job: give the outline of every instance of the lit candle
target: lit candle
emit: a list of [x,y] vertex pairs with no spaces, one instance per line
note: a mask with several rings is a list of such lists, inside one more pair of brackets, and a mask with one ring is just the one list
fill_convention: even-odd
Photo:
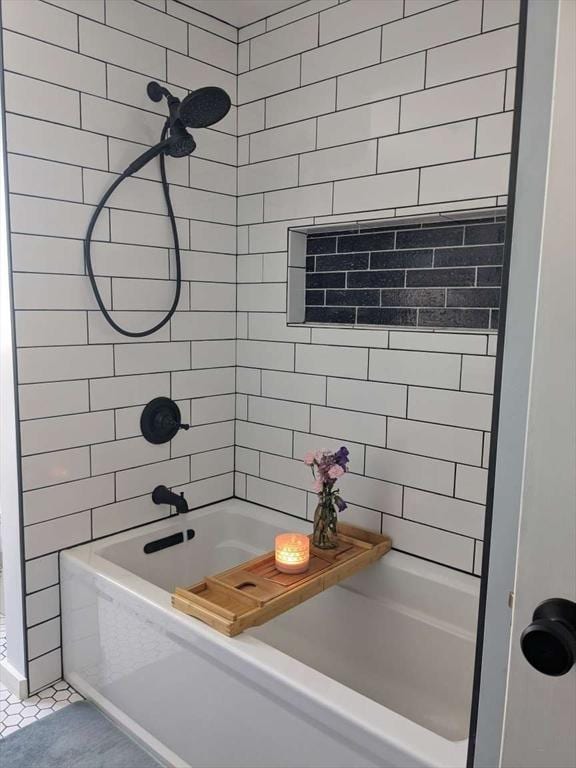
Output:
[[309,539],[307,535],[298,533],[287,533],[276,536],[275,543],[275,565],[278,570],[285,573],[295,574],[302,573],[308,570],[309,564]]

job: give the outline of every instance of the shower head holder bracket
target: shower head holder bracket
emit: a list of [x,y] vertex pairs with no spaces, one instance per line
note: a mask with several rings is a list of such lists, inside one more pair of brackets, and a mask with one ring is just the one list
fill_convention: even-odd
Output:
[[160,102],[165,95],[168,96],[170,95],[168,90],[155,81],[150,81],[147,86],[147,94],[150,99],[155,102]]
[[171,399],[164,397],[157,397],[150,401],[145,407],[141,415],[140,424],[142,434],[147,441],[154,444],[161,444],[169,441],[173,439],[180,429],[188,430],[190,425],[182,423],[180,410],[177,404]]

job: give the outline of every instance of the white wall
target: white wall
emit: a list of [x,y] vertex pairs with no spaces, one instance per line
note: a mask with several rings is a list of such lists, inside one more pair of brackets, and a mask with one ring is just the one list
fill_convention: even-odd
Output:
[[[149,494],[159,482],[184,491],[192,507],[230,496],[233,492],[236,172],[235,108],[216,129],[195,132],[198,148],[194,158],[167,162],[183,255],[183,291],[178,311],[169,325],[151,337],[134,342],[110,330],[97,310],[83,266],[82,241],[93,206],[116,174],[147,147],[158,141],[167,106],[149,101],[145,86],[152,78],[167,84],[178,96],[201,85],[221,85],[235,101],[236,30],[170,1],[166,13],[139,2],[92,0],[5,0],[2,4],[10,210],[19,392],[30,687],[32,691],[60,677],[58,549],[167,516],[169,507],[153,505]],[[102,292],[117,321],[131,329],[148,327],[159,319],[171,303],[174,287],[169,281],[171,236],[156,161],[118,189],[97,225],[93,252]],[[171,395],[178,400],[185,420],[194,425],[168,445],[152,446],[139,435],[141,406],[157,395]]]
[[516,57],[518,3],[499,0],[460,0],[448,3],[435,0],[352,0],[344,3],[310,1],[240,31],[239,59],[238,230],[238,313],[236,465],[236,494],[301,517],[312,517],[315,504],[310,475],[300,461],[306,449],[350,445],[352,473],[341,482],[342,495],[351,503],[347,518],[391,534],[398,549],[478,574],[481,554],[496,338],[491,334],[413,332],[401,330],[286,326],[286,231],[288,226],[332,223],[495,206],[506,201]]

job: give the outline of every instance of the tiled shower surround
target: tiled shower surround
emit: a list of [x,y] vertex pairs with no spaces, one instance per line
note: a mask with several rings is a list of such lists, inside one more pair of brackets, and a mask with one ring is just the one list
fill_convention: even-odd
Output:
[[502,217],[475,220],[452,220],[444,226],[437,224],[390,226],[376,230],[358,229],[307,235],[306,264],[306,321],[323,323],[397,325],[402,326],[467,328],[497,328],[505,227]]
[[[491,290],[489,307],[481,307],[483,332],[450,331],[411,326],[343,327],[308,311],[308,325],[287,324],[286,307],[304,299],[304,289],[287,292],[287,228],[300,232],[327,226],[341,232],[389,224],[398,235],[414,228],[414,216],[446,213],[448,221],[505,205],[514,97],[518,5],[515,1],[437,0],[350,0],[344,3],[308,2],[241,30],[239,44],[237,346],[236,494],[297,516],[312,517],[316,499],[310,491],[310,471],[300,462],[306,450],[349,445],[352,471],[340,484],[349,520],[391,533],[395,548],[469,572],[480,572],[496,346],[493,285],[477,286]],[[391,248],[391,235],[366,231],[366,238],[380,238],[379,244],[339,250],[337,243],[357,235],[336,235],[336,256],[422,249],[421,239],[407,248]],[[455,266],[437,269],[466,269],[467,281],[500,279],[476,265]],[[437,236],[429,217],[415,235],[402,234],[399,239]],[[456,227],[458,242],[444,247],[466,249],[464,229]],[[290,272],[303,271],[304,264],[291,252]],[[495,258],[500,265],[501,226],[498,222]],[[400,264],[396,280],[408,280],[408,265]],[[434,245],[428,241],[433,266],[413,268],[434,273]],[[367,279],[368,269],[338,271]],[[373,259],[379,272],[389,259],[379,256]],[[446,273],[440,285],[420,287],[449,290]],[[380,318],[390,308],[378,306]],[[471,227],[467,238],[480,237]]]
[[[166,114],[166,103],[155,104],[145,94],[149,80],[165,81],[179,97],[198,85],[220,85],[236,100],[236,30],[174,1],[166,4],[97,0],[2,0],[2,18],[13,281],[18,367],[30,691],[34,691],[61,677],[58,550],[167,516],[171,508],[153,504],[150,493],[160,483],[183,490],[193,508],[233,494],[235,388],[236,110],[214,128],[195,131],[198,148],[193,157],[166,161],[182,251],[183,285],[180,303],[171,322],[152,336],[134,340],[115,333],[98,312],[84,269],[82,243],[93,207],[118,172],[159,138]],[[156,160],[118,188],[97,223],[93,245],[94,262],[104,300],[119,323],[132,330],[150,327],[164,315],[174,296],[172,238]],[[167,445],[151,445],[140,435],[139,420],[143,405],[156,396],[173,396],[180,405],[184,421],[193,425]]]
[[[314,504],[309,475],[299,460],[307,448],[349,444],[353,471],[341,484],[351,520],[390,532],[398,549],[469,572],[479,572],[496,337],[488,330],[476,333],[296,326],[286,324],[287,228],[341,223],[343,230],[369,220],[500,207],[506,202],[516,60],[517,2],[496,0],[347,0],[309,0],[238,31],[175,0],[3,0],[2,9],[13,278],[18,364],[30,691],[60,678],[58,550],[167,516],[170,510],[152,505],[149,492],[160,482],[185,492],[192,508],[236,495],[300,517],[310,516]],[[179,308],[167,328],[144,340],[129,341],[111,331],[96,310],[82,261],[82,241],[92,208],[114,176],[159,136],[166,108],[147,99],[145,85],[152,78],[167,84],[178,95],[205,84],[225,87],[237,108],[215,128],[193,131],[199,149],[190,158],[167,163],[183,252],[184,290]],[[133,328],[149,326],[163,314],[173,295],[171,239],[155,163],[117,189],[98,224],[93,251],[102,293],[117,319]],[[152,446],[138,434],[143,404],[159,394],[174,396],[192,427],[168,445]]]

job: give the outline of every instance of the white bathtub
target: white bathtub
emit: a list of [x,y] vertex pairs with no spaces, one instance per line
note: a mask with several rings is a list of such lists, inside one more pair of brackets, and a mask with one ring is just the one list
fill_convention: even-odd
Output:
[[[393,551],[363,572],[263,626],[231,639],[170,607],[170,592],[177,584],[183,587],[268,549],[279,530],[307,530],[306,523],[239,500],[232,500],[61,553],[64,675],[71,684],[127,726],[169,764],[199,768],[336,768],[428,766],[465,766],[477,604],[477,579]],[[193,539],[153,554],[143,554],[144,543],[191,528],[197,533]]]

